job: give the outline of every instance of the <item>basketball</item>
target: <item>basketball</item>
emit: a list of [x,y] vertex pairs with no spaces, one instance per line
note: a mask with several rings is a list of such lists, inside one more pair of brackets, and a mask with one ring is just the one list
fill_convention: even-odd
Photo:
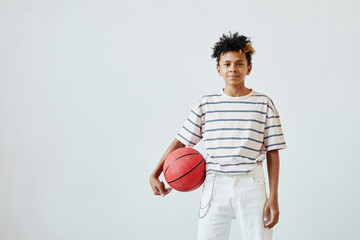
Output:
[[195,190],[201,186],[205,178],[206,162],[203,156],[196,150],[192,148],[187,147],[183,147],[175,150],[168,155],[164,162],[163,171],[165,179],[170,186],[174,189],[183,192],[187,192]]

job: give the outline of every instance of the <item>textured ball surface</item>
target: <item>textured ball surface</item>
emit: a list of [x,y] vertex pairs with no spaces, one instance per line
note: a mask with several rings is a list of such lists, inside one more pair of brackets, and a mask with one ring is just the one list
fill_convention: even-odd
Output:
[[184,147],[175,150],[168,155],[164,163],[163,167],[163,171],[165,179],[170,186],[174,189],[179,191],[186,192],[192,191],[200,187],[205,179],[206,163],[204,157],[196,150],[192,148]]

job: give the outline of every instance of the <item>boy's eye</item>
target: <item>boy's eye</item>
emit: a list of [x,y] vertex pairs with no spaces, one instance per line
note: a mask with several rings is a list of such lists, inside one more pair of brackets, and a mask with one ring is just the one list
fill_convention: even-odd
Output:
[[[228,66],[231,64],[227,63],[223,65]],[[244,64],[240,63],[238,63],[239,66],[240,64],[240,66]]]

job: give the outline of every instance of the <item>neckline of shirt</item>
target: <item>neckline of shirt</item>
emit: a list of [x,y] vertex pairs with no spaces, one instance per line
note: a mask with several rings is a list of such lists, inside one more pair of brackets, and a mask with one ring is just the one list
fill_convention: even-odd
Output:
[[224,91],[224,88],[221,88],[220,93],[222,96],[223,97],[230,99],[238,100],[243,99],[245,99],[249,97],[255,93],[256,92],[252,89],[249,90],[251,90],[250,93],[247,94],[247,95],[236,97],[231,96],[227,95]]

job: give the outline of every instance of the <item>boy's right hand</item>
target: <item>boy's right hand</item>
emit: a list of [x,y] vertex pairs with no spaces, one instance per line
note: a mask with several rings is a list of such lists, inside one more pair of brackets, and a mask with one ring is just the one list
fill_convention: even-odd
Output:
[[164,182],[160,182],[159,179],[152,175],[151,175],[149,179],[150,183],[150,184],[155,195],[161,195],[163,197],[169,193],[171,192],[172,188],[165,188]]

